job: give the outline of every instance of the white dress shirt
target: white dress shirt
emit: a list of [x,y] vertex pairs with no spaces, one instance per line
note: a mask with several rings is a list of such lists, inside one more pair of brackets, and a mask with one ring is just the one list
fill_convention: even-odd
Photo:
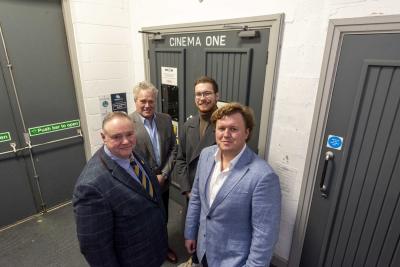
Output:
[[240,153],[233,158],[229,163],[227,167],[223,170],[221,170],[222,168],[221,155],[220,149],[217,149],[217,150],[214,156],[215,158],[215,163],[210,182],[208,196],[209,194],[209,202],[210,206],[211,206],[217,194],[228,177],[230,175],[231,171],[234,167],[243,153],[246,147],[246,143],[240,152]]

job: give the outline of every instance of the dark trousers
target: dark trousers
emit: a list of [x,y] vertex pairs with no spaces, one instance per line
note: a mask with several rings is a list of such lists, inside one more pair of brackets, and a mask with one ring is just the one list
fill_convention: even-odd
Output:
[[202,259],[201,264],[202,262],[203,267],[208,267],[208,263],[206,258],[206,254],[205,254]]
[[[192,256],[192,263],[198,264],[199,262],[196,251],[195,251],[193,255]],[[206,265],[205,267],[207,267]]]
[[168,216],[169,212],[168,214],[169,197],[169,189],[167,190],[166,191],[162,193],[162,199],[164,206],[166,216],[166,220],[168,223]]

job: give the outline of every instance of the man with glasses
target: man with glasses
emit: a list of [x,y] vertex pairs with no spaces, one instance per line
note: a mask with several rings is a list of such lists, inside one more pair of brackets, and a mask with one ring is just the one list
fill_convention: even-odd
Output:
[[164,262],[167,252],[167,232],[164,208],[157,179],[141,157],[132,152],[136,143],[136,139],[133,122],[125,112],[111,112],[103,120],[101,135],[104,144],[93,156],[88,162],[77,181],[73,195],[73,204],[80,249],[90,266],[112,266],[159,267]]
[[[207,76],[203,76],[196,80],[194,85],[195,103],[199,113],[186,121],[183,127],[179,132],[179,144],[178,153],[174,170],[174,176],[176,181],[178,181],[181,187],[181,191],[187,198],[189,200],[191,195],[191,191],[197,167],[197,164],[201,150],[204,148],[215,144],[215,130],[210,121],[212,113],[217,109],[218,93],[218,86],[215,80]],[[200,266],[196,253],[193,253],[192,262],[192,266]]]

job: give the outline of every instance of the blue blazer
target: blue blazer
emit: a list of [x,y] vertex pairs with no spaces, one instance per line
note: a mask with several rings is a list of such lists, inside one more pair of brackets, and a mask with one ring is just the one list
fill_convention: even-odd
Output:
[[[77,229],[77,233],[81,251],[91,266],[102,266],[115,267],[119,266],[152,267],[159,267],[165,260],[167,249],[167,231],[164,211],[157,179],[152,175],[148,175],[155,189],[156,200],[152,199],[138,182],[108,156],[102,146],[89,161],[78,179],[73,194],[73,203]],[[146,172],[151,174],[150,170],[144,165]],[[142,161],[140,157],[134,156]]]
[[185,239],[197,240],[197,254],[200,260],[206,254],[209,267],[268,266],[273,253],[274,246],[277,241],[279,232],[281,201],[281,195],[278,177],[268,164],[247,147],[225,181],[210,207],[209,202],[209,182],[215,162],[214,156],[217,150],[217,145],[203,149],[200,157],[186,219],[185,232]]

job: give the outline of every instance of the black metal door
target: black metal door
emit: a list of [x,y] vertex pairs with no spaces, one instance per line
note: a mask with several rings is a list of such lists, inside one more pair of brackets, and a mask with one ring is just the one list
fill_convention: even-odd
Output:
[[[150,72],[151,80],[158,88],[162,88],[162,79],[160,71],[162,67],[172,67],[177,68],[179,100],[179,123],[181,126],[189,116],[197,113],[194,101],[194,82],[200,75],[207,75],[215,79],[219,86],[219,97],[221,101],[229,102],[236,101],[254,108],[256,122],[261,120],[261,107],[263,98],[269,37],[269,29],[259,29],[254,36],[239,36],[239,30],[170,34],[163,35],[161,39],[155,38],[149,41]],[[259,123],[257,123],[249,144],[254,151],[258,151]],[[161,105],[168,105],[163,96]],[[161,106],[161,110],[165,109]]]
[[22,218],[28,217],[36,212],[35,203],[32,190],[33,188],[28,174],[28,170],[23,157],[16,157],[14,152],[6,153],[4,152],[13,150],[13,146],[20,147],[26,144],[19,138],[17,128],[10,103],[10,99],[4,79],[4,72],[0,72],[0,115],[1,119],[0,128],[0,186],[0,210],[2,215],[0,217],[0,226],[6,225],[14,222]]
[[2,32],[0,47],[0,63],[1,67],[0,92],[1,119],[0,133],[10,132],[10,138],[0,143],[0,164],[1,168],[0,189],[1,227],[48,208],[70,200],[74,183],[85,163],[83,144],[79,129],[80,124],[63,20],[61,1],[52,0],[30,1],[0,1],[0,20]]
[[301,261],[301,266],[400,266],[399,242],[400,238],[400,138],[400,49],[400,33],[377,33],[375,34],[344,34],[338,65],[325,134],[313,196]]

